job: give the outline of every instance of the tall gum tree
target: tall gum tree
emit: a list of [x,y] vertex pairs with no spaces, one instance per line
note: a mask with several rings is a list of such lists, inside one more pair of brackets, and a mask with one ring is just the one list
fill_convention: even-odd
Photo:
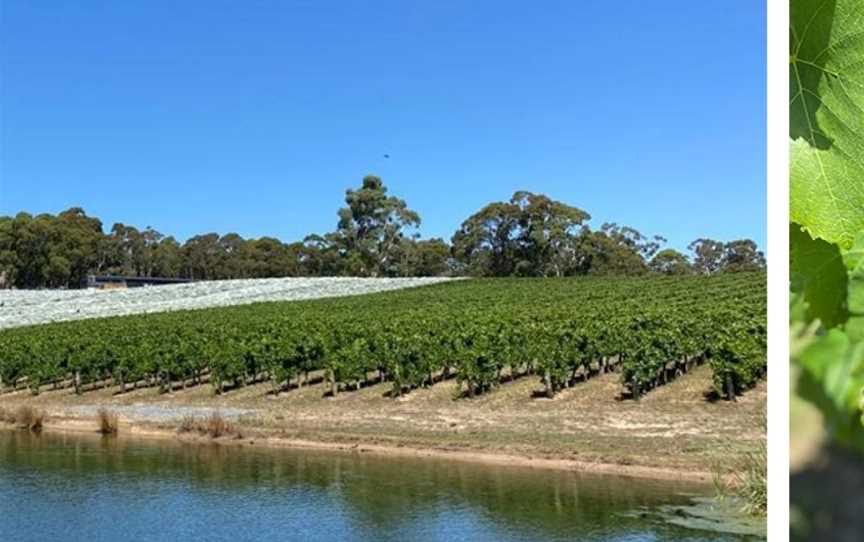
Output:
[[347,206],[338,211],[339,218],[338,229],[334,237],[343,253],[351,261],[354,273],[363,276],[378,276],[387,275],[391,267],[398,266],[400,245],[405,237],[404,230],[408,228],[418,228],[421,222],[418,213],[408,208],[404,200],[387,194],[387,188],[379,177],[369,175],[364,177],[360,189],[347,189],[345,201]]
[[526,191],[517,191],[508,202],[494,202],[485,206],[479,211],[464,221],[452,238],[453,255],[471,274],[489,276],[525,275],[532,276],[560,276],[565,275],[574,255],[573,238],[585,221],[590,220],[590,215],[581,209],[553,200],[547,196]]

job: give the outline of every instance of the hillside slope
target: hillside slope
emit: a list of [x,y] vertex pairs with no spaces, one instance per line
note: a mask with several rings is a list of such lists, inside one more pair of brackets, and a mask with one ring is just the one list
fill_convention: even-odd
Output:
[[264,301],[292,301],[345,296],[388,291],[438,283],[454,279],[442,277],[393,278],[317,277],[313,278],[287,278],[210,281],[142,288],[99,290],[93,289],[71,290],[0,290],[0,329],[62,321],[238,305]]

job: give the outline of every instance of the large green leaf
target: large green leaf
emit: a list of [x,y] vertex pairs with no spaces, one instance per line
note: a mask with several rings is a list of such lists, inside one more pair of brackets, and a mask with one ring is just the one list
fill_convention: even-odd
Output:
[[813,236],[849,249],[859,231],[864,230],[864,3],[860,0],[797,0],[791,3],[790,100],[790,203],[790,219],[801,225]]
[[826,328],[831,328],[846,320],[847,273],[842,256],[837,246],[818,239],[814,240],[796,224],[790,224],[790,275],[792,291],[803,295],[808,307],[806,315],[808,320],[819,319]]
[[826,416],[826,422],[831,433],[838,441],[864,450],[864,429],[860,422],[860,412],[858,408],[861,390],[864,385],[864,343],[852,343],[846,334],[835,328],[811,343],[800,355],[799,362],[804,370],[798,383],[798,391],[801,396],[817,405]]
[[847,319],[845,326],[846,333],[852,341],[864,341],[864,233],[860,233],[857,238],[852,248],[843,254],[843,259],[847,269],[847,295],[846,299]]

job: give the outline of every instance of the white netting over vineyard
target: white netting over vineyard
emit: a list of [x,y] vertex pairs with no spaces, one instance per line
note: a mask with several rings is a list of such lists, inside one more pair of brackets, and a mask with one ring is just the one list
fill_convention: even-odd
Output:
[[68,320],[236,305],[265,301],[290,301],[364,294],[432,284],[453,279],[444,278],[374,278],[328,277],[324,278],[289,278],[226,280],[127,289],[47,290],[0,290],[0,329],[5,328]]

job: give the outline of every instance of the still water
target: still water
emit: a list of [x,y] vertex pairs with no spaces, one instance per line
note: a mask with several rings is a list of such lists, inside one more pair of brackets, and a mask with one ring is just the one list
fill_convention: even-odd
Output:
[[166,541],[189,540],[216,541],[298,540],[307,541],[595,541],[600,542],[687,541],[736,542],[753,538],[674,526],[652,514],[660,507],[688,503],[691,495],[706,489],[684,485],[536,470],[484,466],[452,461],[396,458],[333,452],[255,449],[213,445],[185,445],[173,442],[47,434],[36,436],[22,432],[0,431],[0,541]]

